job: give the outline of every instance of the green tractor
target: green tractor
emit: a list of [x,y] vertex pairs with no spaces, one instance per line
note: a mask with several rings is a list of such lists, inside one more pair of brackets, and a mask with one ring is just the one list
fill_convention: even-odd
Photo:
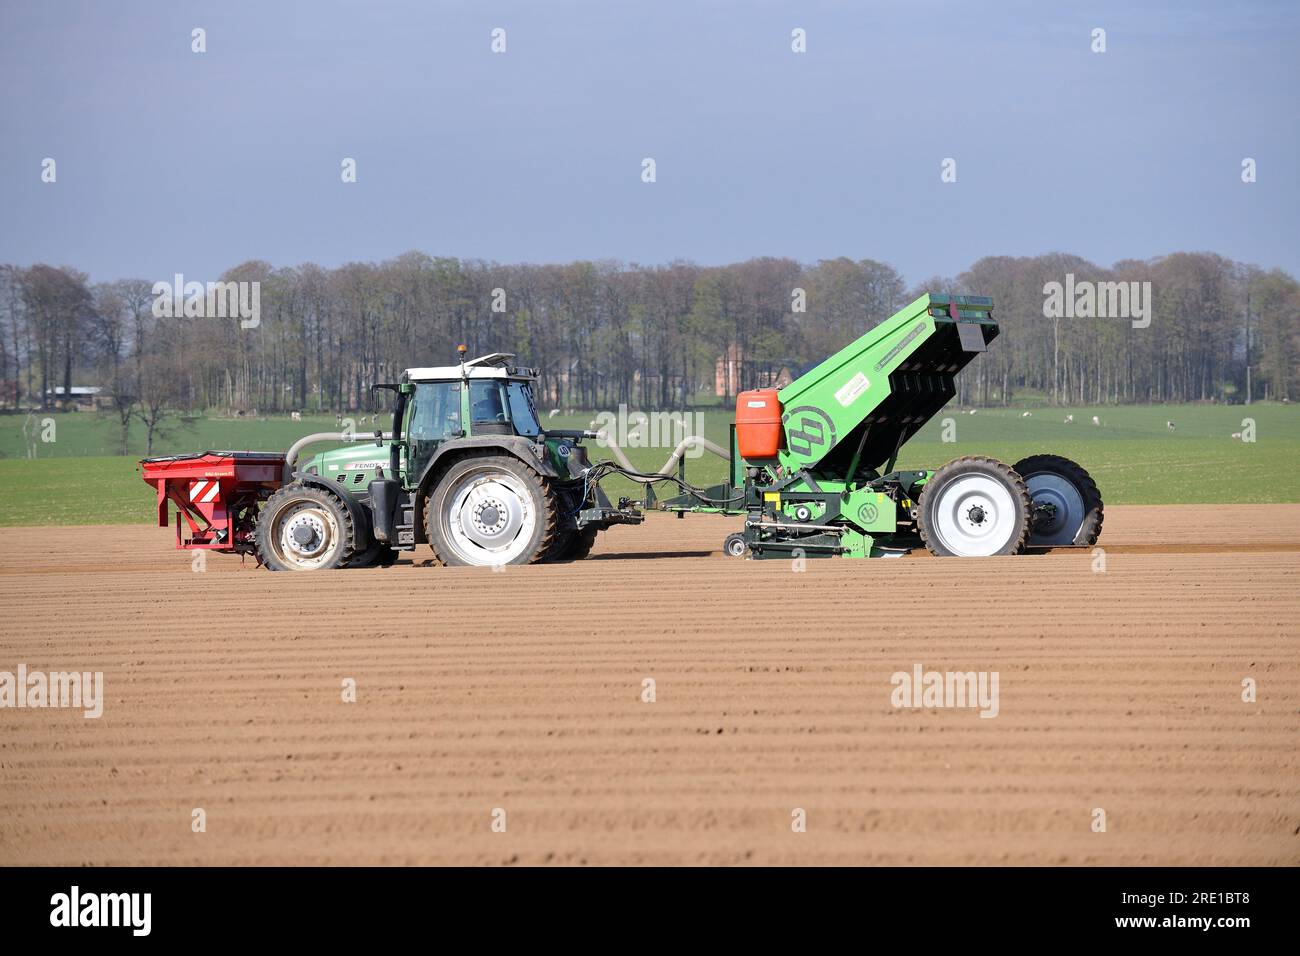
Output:
[[[588,555],[600,531],[616,523],[639,523],[644,517],[631,507],[613,508],[601,490],[583,479],[590,464],[581,440],[595,437],[595,432],[543,429],[532,397],[536,371],[514,365],[512,355],[497,353],[466,361],[461,347],[461,365],[408,369],[401,383],[375,387],[394,392],[392,431],[367,437],[345,433],[317,433],[298,441],[285,456],[284,484],[263,502],[254,535],[258,559],[272,570],[310,570],[392,564],[399,552],[427,543],[440,564],[492,566],[578,559]],[[309,443],[348,440],[352,445],[325,451],[299,463],[299,454]]]

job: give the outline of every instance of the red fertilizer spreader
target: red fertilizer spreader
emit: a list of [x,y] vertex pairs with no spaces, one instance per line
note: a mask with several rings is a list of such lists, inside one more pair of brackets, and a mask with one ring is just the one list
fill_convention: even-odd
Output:
[[[202,454],[144,459],[141,463],[143,479],[156,488],[158,526],[168,526],[168,501],[177,506],[177,548],[214,550],[225,553],[255,554],[254,525],[258,505],[280,487],[284,480],[286,455],[278,453],[239,451],[206,452]],[[188,525],[189,537],[184,537],[182,525]]]

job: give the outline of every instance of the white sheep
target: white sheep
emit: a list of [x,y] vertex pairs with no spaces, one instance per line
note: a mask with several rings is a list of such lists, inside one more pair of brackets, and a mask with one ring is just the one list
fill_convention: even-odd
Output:
[[1235,440],[1241,440],[1242,436],[1242,432],[1235,432],[1237,433],[1232,433],[1231,438]]
[[1069,415],[1068,414],[1064,420],[1065,424],[1073,423],[1074,418],[1073,413]]
[[1094,415],[1092,418],[1092,424],[1098,427],[1101,423],[1100,422],[1099,416]]
[[1032,412],[1026,411],[1024,412],[1023,412],[1021,417],[1024,418],[1032,417]]

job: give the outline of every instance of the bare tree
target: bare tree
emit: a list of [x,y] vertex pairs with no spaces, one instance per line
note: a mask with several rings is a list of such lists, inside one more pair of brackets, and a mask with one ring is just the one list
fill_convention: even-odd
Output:
[[[725,354],[739,357],[739,377],[723,386],[746,389],[781,367],[804,368],[862,334],[911,298],[899,273],[882,261],[836,258],[809,265],[775,257],[707,268],[686,261],[647,267],[608,261],[512,266],[410,252],[385,262],[275,269],[260,261],[243,262],[222,278],[260,284],[261,323],[246,328],[235,318],[153,318],[151,284],[132,279],[87,290],[82,274],[45,265],[0,271],[0,373],[4,401],[40,393],[44,406],[76,376],[95,377],[123,396],[114,406],[123,432],[129,431],[132,400],[155,421],[152,443],[171,409],[373,411],[370,385],[398,377],[405,367],[448,363],[461,343],[473,352],[508,351],[541,370],[540,398],[549,407],[605,407],[624,402],[655,408],[686,404],[715,387],[715,364]],[[1055,253],[1032,257],[987,256],[953,279],[931,278],[913,290],[993,295],[1004,341],[976,358],[958,383],[960,401],[988,405],[1031,393],[1057,403],[1236,400],[1245,393],[1248,364],[1253,385],[1275,398],[1297,397],[1300,326],[1292,276],[1239,266],[1211,253],[1182,253],[1102,267],[1074,255]],[[1045,318],[1044,285],[1069,275],[1080,281],[1151,282],[1156,302],[1151,329],[1135,329],[1121,319]]]

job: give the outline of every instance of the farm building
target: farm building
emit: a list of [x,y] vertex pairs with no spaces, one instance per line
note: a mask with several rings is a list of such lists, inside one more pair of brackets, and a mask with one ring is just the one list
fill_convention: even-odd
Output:
[[65,390],[63,386],[58,386],[47,391],[47,403],[67,404],[70,410],[83,411],[97,410],[107,408],[111,405],[111,396],[100,386],[72,386],[70,390],[70,397],[65,397]]

